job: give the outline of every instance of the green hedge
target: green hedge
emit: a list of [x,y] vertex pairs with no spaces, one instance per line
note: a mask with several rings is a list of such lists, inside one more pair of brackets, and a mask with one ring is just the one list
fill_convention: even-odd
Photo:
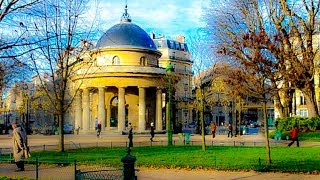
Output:
[[320,125],[320,118],[318,117],[307,118],[301,117],[289,117],[283,119],[277,118],[276,121],[278,121],[278,129],[284,131],[289,131],[295,126],[293,125],[297,125],[298,129],[302,131],[303,132],[313,132],[318,129],[319,129]]
[[[291,135],[290,132],[281,132],[281,140],[287,140],[287,135],[289,139],[290,137],[291,139]],[[276,131],[270,131],[269,134],[269,138],[275,139]]]

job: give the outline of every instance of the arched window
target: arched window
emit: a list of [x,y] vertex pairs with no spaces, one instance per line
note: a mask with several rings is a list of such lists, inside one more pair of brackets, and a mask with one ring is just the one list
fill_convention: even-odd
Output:
[[118,97],[116,96],[112,98],[110,102],[111,115],[110,120],[110,127],[117,127],[118,125]]
[[120,58],[118,56],[114,56],[112,60],[112,65],[119,65],[120,63]]
[[147,61],[145,57],[141,57],[140,60],[140,65],[142,66],[146,66],[147,65]]
[[303,93],[301,93],[300,96],[300,105],[306,105],[306,103],[305,98]]

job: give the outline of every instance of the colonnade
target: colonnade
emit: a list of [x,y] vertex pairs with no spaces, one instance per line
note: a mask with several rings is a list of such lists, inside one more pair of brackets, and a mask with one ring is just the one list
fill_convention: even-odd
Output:
[[[90,95],[90,89],[98,89],[98,100],[97,115],[98,121],[101,121],[102,131],[110,131],[110,120],[111,116],[110,107],[105,104],[111,102],[105,102],[105,94],[108,87],[90,87],[88,88],[84,88],[78,91],[75,98],[75,126],[80,127],[80,131],[86,131],[90,130],[90,98],[93,98]],[[138,104],[139,108],[139,118],[137,123],[135,123],[139,125],[135,131],[140,132],[146,131],[146,91],[147,87],[138,87],[139,96],[139,100]],[[125,97],[126,87],[118,87],[118,124],[117,131],[122,132],[125,128],[125,120],[126,106]],[[156,130],[160,131],[162,128],[162,91],[159,87],[154,93],[156,93],[155,125]]]

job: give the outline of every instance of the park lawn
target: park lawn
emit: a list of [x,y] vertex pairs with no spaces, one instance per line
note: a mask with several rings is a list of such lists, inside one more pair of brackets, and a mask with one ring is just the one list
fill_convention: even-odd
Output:
[[[133,147],[131,154],[137,157],[136,166],[137,167],[170,168],[203,169],[234,170],[247,170],[270,171],[293,172],[307,172],[320,173],[320,147],[290,147],[271,147],[271,156],[272,162],[271,166],[267,166],[266,161],[266,151],[264,147],[248,147],[208,146],[206,152],[202,151],[200,146],[174,146],[170,147],[164,146],[154,146],[150,147]],[[125,148],[89,148],[87,149],[69,150],[64,152],[48,151],[32,153],[32,156],[29,161],[35,160],[37,157],[40,161],[55,162],[63,162],[76,160],[78,164],[95,165],[100,165],[114,167],[122,167],[121,158],[126,155]]]
[[320,131],[318,130],[319,131],[312,132],[308,132],[300,133],[299,136],[299,140],[303,141],[307,141],[318,142],[320,141]]

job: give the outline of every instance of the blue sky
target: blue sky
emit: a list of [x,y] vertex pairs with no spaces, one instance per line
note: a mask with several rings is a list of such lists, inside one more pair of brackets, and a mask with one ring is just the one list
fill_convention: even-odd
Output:
[[[147,33],[154,32],[156,36],[163,35],[167,38],[174,40],[179,35],[185,36],[191,55],[191,59],[193,62],[193,69],[197,72],[209,68],[215,59],[210,45],[204,45],[208,44],[209,34],[204,33],[203,29],[206,25],[203,19],[204,8],[208,7],[211,3],[211,0],[128,0],[128,12],[132,18],[132,22],[144,29]],[[96,15],[99,25],[99,30],[101,35],[111,27],[120,22],[121,17],[124,12],[125,0],[97,0],[98,5],[96,7],[93,3],[87,17],[93,20],[90,16]]]
[[[156,33],[156,35],[161,34],[173,39],[178,35],[183,35],[187,37],[192,34],[200,28],[206,25],[201,21],[202,13],[202,7],[206,6],[209,2],[209,0],[128,0],[128,12],[132,18],[132,22],[138,25],[149,33],[152,31]],[[101,29],[99,30],[105,31],[115,24],[119,23],[122,13],[124,12],[125,0],[99,0],[98,3],[98,13],[97,15],[101,24]],[[94,8],[91,9],[94,11]]]

